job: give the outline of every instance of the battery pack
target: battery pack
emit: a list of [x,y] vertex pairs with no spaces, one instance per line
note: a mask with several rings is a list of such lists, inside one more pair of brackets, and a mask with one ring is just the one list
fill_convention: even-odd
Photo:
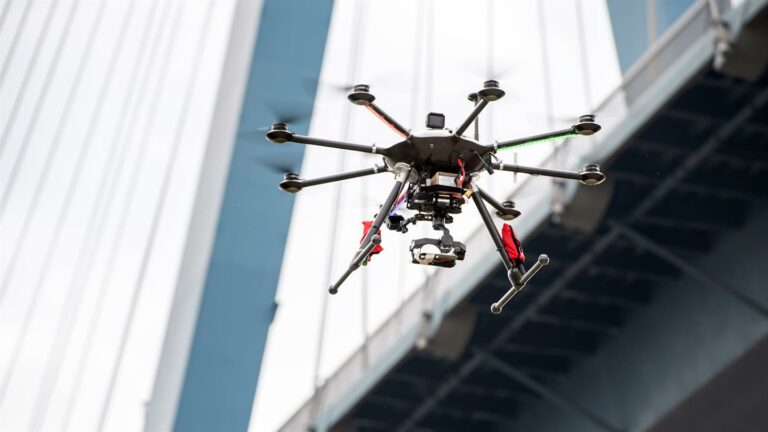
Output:
[[429,186],[443,186],[456,187],[456,174],[444,172],[437,172],[431,177]]

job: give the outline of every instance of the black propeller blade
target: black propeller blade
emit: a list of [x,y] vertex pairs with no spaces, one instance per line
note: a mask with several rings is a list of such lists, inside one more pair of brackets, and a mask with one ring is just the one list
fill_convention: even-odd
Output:
[[318,78],[306,78],[302,79],[302,86],[306,93],[313,96],[315,95],[319,87],[325,88],[341,94],[346,94],[352,91],[355,85],[362,84],[366,84],[371,86],[372,90],[383,89],[392,91],[405,90],[402,84],[405,73],[401,71],[395,71],[390,73],[382,74],[366,79],[355,80],[355,82],[330,82],[321,80]]
[[267,100],[263,103],[268,111],[269,111],[271,119],[271,123],[279,123],[294,124],[308,119],[311,117],[312,107],[309,103],[300,103],[295,101],[277,100]]
[[255,157],[251,157],[250,160],[275,173],[281,175],[288,173],[295,173],[296,169],[291,166],[291,165],[284,161],[267,161]]

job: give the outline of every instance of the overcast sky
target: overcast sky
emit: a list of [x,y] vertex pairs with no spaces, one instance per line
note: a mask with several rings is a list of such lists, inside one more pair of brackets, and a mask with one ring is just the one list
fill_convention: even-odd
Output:
[[[0,281],[0,347],[0,380],[8,383],[0,408],[0,429],[51,429],[94,430],[105,408],[107,430],[141,430],[167,322],[197,183],[203,153],[236,0],[78,1],[6,1],[0,33]],[[445,113],[449,128],[458,125],[473,108],[465,97],[489,78],[498,79],[508,96],[487,108],[481,118],[481,141],[503,140],[567,126],[579,115],[591,111],[619,84],[620,76],[605,0],[388,0],[336,0],[310,130],[312,136],[388,146],[400,138],[361,108],[352,106],[334,84],[370,83],[379,105],[408,128],[420,129],[429,111]],[[435,235],[423,223],[404,235],[383,230],[383,253],[348,279],[334,298],[327,294],[327,285],[341,274],[358,245],[363,221],[372,217],[394,182],[391,173],[311,188],[297,195],[277,293],[278,311],[270,330],[250,427],[255,432],[276,430],[313,392],[315,369],[323,381],[436,269],[410,264],[410,239]],[[368,167],[380,161],[374,156],[308,147],[301,174],[308,178]],[[455,239],[463,241],[481,223],[473,208],[467,208],[450,227]],[[481,186],[502,200],[516,188],[511,173],[481,179]],[[518,163],[533,165],[550,155],[552,144],[519,150]],[[575,140],[573,152],[599,145],[599,137]],[[111,405],[105,407],[107,388],[116,369]],[[172,157],[172,145],[183,140],[185,150]],[[578,33],[578,16],[583,19],[585,51]],[[532,184],[543,190],[549,180],[538,177]],[[136,295],[134,316],[129,320],[129,304]],[[159,224],[149,249],[152,223]],[[168,185],[163,200],[161,186],[168,173]],[[517,203],[526,218],[525,196]],[[125,334],[123,356],[117,357]]]
[[[164,335],[192,206],[198,178],[234,10],[234,0],[134,1],[28,1],[2,1],[3,20],[0,30],[0,156],[0,420],[1,430],[97,430],[104,412],[103,430],[141,430]],[[183,141],[182,151],[172,152]]]

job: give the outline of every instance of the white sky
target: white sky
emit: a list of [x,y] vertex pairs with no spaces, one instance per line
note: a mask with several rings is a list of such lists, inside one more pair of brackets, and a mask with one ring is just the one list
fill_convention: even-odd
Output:
[[[124,328],[129,330],[105,424],[108,430],[141,430],[145,405],[150,395],[184,241],[199,170],[235,1],[215,1],[211,10],[205,0],[68,1],[11,2],[0,34],[0,69],[8,65],[4,81],[0,82],[0,204],[0,279],[8,282],[0,306],[0,381],[9,376],[8,392],[0,403],[0,429],[94,430],[97,426]],[[381,106],[407,127],[420,128],[428,111],[444,112],[451,127],[459,124],[472,108],[465,95],[480,88],[492,66],[508,95],[483,113],[481,136],[488,141],[547,131],[537,1],[388,1],[336,0],[320,81],[331,84],[370,82]],[[311,395],[322,303],[328,301],[320,374],[326,378],[363,341],[364,327],[370,335],[434,268],[411,265],[407,250],[410,239],[433,234],[427,226],[415,227],[406,236],[384,231],[384,252],[368,267],[355,273],[332,299],[326,292],[330,280],[339,276],[359,242],[361,220],[370,218],[392,184],[390,173],[311,189],[297,196],[278,292],[279,310],[271,328],[250,430],[274,430]],[[544,1],[555,117],[573,117],[587,111],[573,0]],[[398,138],[363,109],[355,109],[329,85],[320,85],[311,130],[313,136],[388,145]],[[618,82],[618,72],[604,0],[582,0],[589,52],[590,101],[600,101]],[[307,148],[302,174],[307,178],[372,166],[377,158],[325,149]],[[456,239],[461,241],[480,221],[470,208],[450,227]],[[352,66],[350,53],[356,3],[364,9],[359,52]],[[485,188],[500,197],[512,191],[511,174],[483,180]],[[548,146],[520,151],[519,163],[535,164],[552,148]],[[427,15],[433,16],[435,35],[431,51],[426,44]],[[128,323],[129,304],[137,287],[142,287],[133,319]],[[160,184],[171,169],[167,195],[159,206]],[[170,153],[178,132],[184,145],[173,160]],[[332,218],[338,210],[335,249],[331,253]],[[119,31],[128,16],[125,44],[118,48]],[[155,242],[147,249],[153,220],[159,223]],[[46,172],[38,203],[34,205],[35,188]],[[149,260],[140,285],[141,260],[148,251]],[[38,57],[33,56],[39,36],[47,29]],[[66,49],[57,61],[54,55],[60,39]],[[175,12],[180,11],[175,39],[171,42]],[[305,244],[314,245],[320,252],[305,256]],[[37,123],[33,123],[36,100],[42,100]],[[200,47],[196,45],[207,20],[209,27]],[[70,10],[75,10],[69,32],[65,28]],[[108,71],[113,51],[117,53],[114,70]],[[340,186],[343,196],[337,209],[334,204]],[[106,89],[104,105],[99,105],[101,86]],[[140,43],[146,28],[152,43]],[[77,158],[85,148],[83,163],[78,169]],[[194,89],[188,104],[182,96]]]
[[[534,0],[511,2],[442,0],[438,2],[401,0],[384,2],[336,0],[320,81],[330,84],[369,82],[380,106],[408,128],[422,129],[428,111],[445,113],[448,127],[456,127],[472,109],[466,94],[479,89],[492,67],[508,96],[486,108],[481,117],[481,141],[501,140],[547,131],[548,127],[538,3]],[[370,219],[393,184],[391,173],[307,189],[297,195],[277,296],[279,308],[270,331],[251,422],[250,431],[274,431],[311,395],[323,301],[328,303],[320,366],[321,379],[329,376],[364,340],[363,335],[376,329],[434,268],[410,264],[408,245],[411,239],[435,235],[427,225],[417,226],[405,235],[383,230],[383,253],[375,257],[371,265],[354,273],[333,297],[327,295],[327,286],[343,272],[359,242],[362,220]],[[543,0],[555,128],[567,125],[580,114],[590,112],[586,97],[594,106],[618,85],[620,79],[608,14],[603,0],[581,0],[586,40],[589,44],[589,58],[582,58],[577,29],[575,0]],[[387,146],[399,138],[366,111],[350,105],[342,92],[320,85],[310,132],[312,136]],[[302,174],[306,179],[371,166],[380,160],[370,155],[307,147]],[[461,241],[481,221],[470,207],[449,227],[455,239]],[[501,198],[514,190],[511,173],[481,180],[488,191]],[[546,145],[519,151],[519,164],[534,164],[543,159],[553,147]],[[350,65],[356,5],[363,11],[357,59]],[[426,38],[430,10],[434,20],[434,42],[430,51]],[[587,67],[590,94],[586,96],[583,66]],[[338,225],[335,241],[331,241],[334,214]],[[339,187],[343,195],[338,208],[334,208]],[[348,137],[345,110],[351,110]],[[313,246],[311,257],[304,251]]]
[[[96,430],[113,369],[119,367],[104,430],[141,430],[144,420],[144,406],[150,396],[191,209],[199,171],[230,28],[235,0],[79,1],[5,1],[9,11],[0,29],[0,67],[8,67],[0,88],[0,250],[0,348],[0,392],[8,376],[8,386],[0,405],[0,430],[64,430]],[[124,355],[118,360],[119,343],[126,327],[129,331]],[[128,321],[130,300],[141,287],[133,319]],[[157,235],[149,250],[150,226],[157,219]],[[160,189],[166,174],[171,174],[164,199]],[[146,253],[149,259],[140,284],[140,265]],[[173,159],[171,150],[176,142],[184,142]],[[126,34],[120,45],[120,30],[126,22]],[[59,40],[64,49],[57,60]],[[34,55],[39,40],[41,49]]]
[[[141,430],[145,405],[150,395],[191,210],[203,151],[236,0],[196,0],[114,0],[2,1],[0,7],[8,11],[0,28],[0,316],[0,383],[9,377],[7,392],[0,402],[0,430],[61,430],[66,422],[71,430],[95,430],[125,326],[130,329],[104,428],[111,430]],[[481,117],[481,140],[507,139],[568,125],[575,116],[589,111],[619,84],[619,73],[605,0],[519,0],[514,2],[442,0],[336,0],[321,76],[325,84],[368,82],[383,108],[407,127],[419,129],[429,111],[443,112],[453,128],[472,110],[466,94],[478,90],[486,78],[498,78],[508,96],[488,107]],[[434,269],[410,264],[409,240],[434,234],[423,224],[404,236],[384,230],[384,252],[368,267],[357,271],[333,298],[326,293],[329,282],[340,275],[358,245],[362,220],[370,218],[392,184],[391,174],[310,188],[297,196],[277,296],[280,307],[270,331],[250,431],[275,431],[312,393],[322,305],[328,305],[319,371],[322,380],[334,371]],[[319,86],[310,135],[387,146],[398,138],[363,109],[356,109],[328,84]],[[302,175],[308,178],[372,166],[378,158],[326,149],[307,148]],[[548,122],[539,7],[544,10],[554,122]],[[488,191],[501,198],[514,190],[511,173],[481,180]],[[470,207],[450,228],[460,242],[480,221]],[[553,148],[546,145],[519,151],[520,164],[536,164]],[[585,59],[578,39],[576,1],[580,1],[589,53]],[[133,320],[127,322],[128,304],[138,286],[143,287]],[[166,172],[171,172],[167,195],[159,206],[160,185]],[[152,248],[146,249],[151,223],[157,218],[159,228]],[[118,48],[119,30],[131,12],[124,44]],[[175,40],[170,42],[174,12],[180,11]],[[170,159],[177,132],[184,149]],[[149,252],[142,285],[138,283],[142,257]],[[362,11],[361,30],[355,35],[355,7]],[[425,34],[433,21],[435,38],[430,48]],[[350,56],[353,36],[361,43],[356,58]],[[108,71],[113,51],[118,53],[114,71]],[[60,40],[65,48],[57,61],[55,54]],[[105,86],[105,104],[99,105],[101,86]],[[206,21],[209,32],[196,44]],[[89,145],[79,169],[77,157]],[[151,43],[140,43],[147,28]],[[585,65],[590,93],[585,95]],[[307,244],[316,250],[308,257],[305,250]],[[118,157],[110,162],[110,153],[117,148]],[[334,215],[338,232],[332,240]],[[182,103],[189,88],[193,98]],[[335,195],[344,194],[337,208]]]

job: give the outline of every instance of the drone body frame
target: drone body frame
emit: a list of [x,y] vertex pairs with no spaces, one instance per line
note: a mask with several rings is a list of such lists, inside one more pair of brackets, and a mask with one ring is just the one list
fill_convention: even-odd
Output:
[[[453,267],[456,260],[462,260],[466,251],[462,243],[453,241],[446,224],[451,222],[469,196],[474,202],[503,262],[512,286],[490,309],[496,315],[550,259],[545,255],[540,255],[534,265],[527,271],[522,263],[510,259],[502,239],[484,202],[490,204],[496,211],[496,215],[506,221],[515,219],[520,213],[511,201],[499,202],[478,187],[475,180],[483,170],[493,175],[496,170],[574,180],[590,186],[602,183],[606,177],[595,164],[585,166],[582,171],[568,171],[504,164],[495,155],[499,150],[578,135],[591,135],[601,130],[593,115],[582,116],[577,124],[565,129],[525,138],[487,144],[480,144],[477,134],[477,118],[488,104],[502,98],[504,94],[495,80],[485,81],[483,89],[468,96],[475,104],[474,109],[463,123],[454,130],[445,128],[442,114],[428,113],[426,130],[412,131],[406,129],[374,103],[375,98],[367,85],[356,85],[348,98],[353,104],[364,106],[404,139],[389,147],[383,148],[375,146],[313,138],[291,133],[285,123],[274,123],[265,137],[270,141],[279,144],[290,142],[382,155],[386,165],[309,180],[301,179],[296,173],[287,173],[279,186],[285,192],[296,193],[306,187],[386,172],[395,173],[395,183],[363,239],[348,268],[336,283],[328,289],[334,295],[349,275],[368,259],[372,251],[382,241],[378,231],[386,223],[389,229],[405,233],[408,224],[431,220],[434,229],[444,231],[441,239],[417,239],[410,245],[414,263]],[[397,201],[405,200],[409,209],[417,211],[416,215],[407,219],[395,213]],[[420,249],[427,245],[437,247],[441,253],[423,253]],[[475,126],[475,137],[471,138],[463,135],[473,122]],[[444,178],[455,175],[455,184],[445,184]]]

